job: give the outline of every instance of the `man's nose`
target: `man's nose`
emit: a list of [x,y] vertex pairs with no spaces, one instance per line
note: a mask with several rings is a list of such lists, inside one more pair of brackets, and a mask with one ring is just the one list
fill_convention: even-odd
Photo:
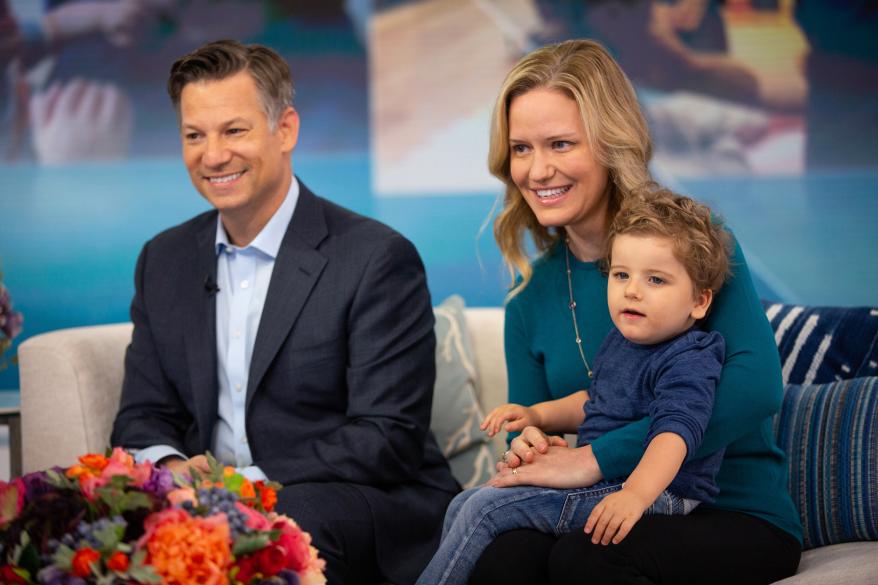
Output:
[[231,158],[231,154],[229,150],[225,145],[225,141],[220,138],[207,138],[205,149],[203,156],[203,165],[213,168],[222,166],[229,162]]

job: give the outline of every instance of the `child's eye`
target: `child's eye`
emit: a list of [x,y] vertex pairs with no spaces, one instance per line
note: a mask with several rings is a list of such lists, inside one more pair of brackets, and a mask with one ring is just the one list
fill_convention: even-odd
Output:
[[612,273],[612,277],[617,280],[627,280],[628,278],[628,273],[623,271],[616,271]]
[[663,284],[666,282],[663,278],[656,276],[650,276],[648,280],[649,284],[659,285]]

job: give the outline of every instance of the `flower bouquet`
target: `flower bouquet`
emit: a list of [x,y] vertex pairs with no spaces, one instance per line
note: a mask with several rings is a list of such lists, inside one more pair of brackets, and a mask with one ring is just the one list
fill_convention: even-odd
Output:
[[251,481],[210,457],[210,473],[203,475],[193,471],[192,477],[177,475],[148,463],[137,465],[129,454],[118,447],[106,456],[93,454],[80,457],[78,465],[30,474],[0,485],[0,583],[58,585],[86,585],[148,584],[313,585],[324,584],[323,562],[310,542],[310,536],[287,517],[273,512],[278,484]]
[[2,273],[0,273],[0,372],[7,367],[7,362],[3,356],[6,350],[10,348],[13,340],[21,331],[23,319],[21,313],[13,310],[12,300],[9,291],[2,282]]

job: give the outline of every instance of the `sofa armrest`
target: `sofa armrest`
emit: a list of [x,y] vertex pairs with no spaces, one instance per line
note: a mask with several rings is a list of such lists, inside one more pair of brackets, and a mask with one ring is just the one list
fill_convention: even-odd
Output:
[[[465,308],[467,325],[474,351],[478,377],[476,385],[477,398],[485,414],[508,400],[508,383],[503,342],[504,312],[500,307]],[[491,439],[491,447],[497,459],[506,448],[506,432],[501,432]]]
[[102,453],[108,445],[112,424],[118,409],[124,370],[124,354],[132,335],[132,324],[124,323],[61,330],[35,336],[22,343],[18,351],[20,366],[23,466],[25,472],[44,469],[55,465],[66,466],[75,463],[78,456],[87,453]]

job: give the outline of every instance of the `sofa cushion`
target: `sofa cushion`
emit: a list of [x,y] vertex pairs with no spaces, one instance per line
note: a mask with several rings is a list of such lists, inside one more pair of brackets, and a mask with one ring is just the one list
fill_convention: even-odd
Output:
[[832,382],[836,380],[878,375],[878,309],[866,307],[853,308],[833,307],[807,307],[774,303],[762,301],[774,331],[783,369],[784,383],[805,384]]
[[801,516],[805,549],[849,541],[878,540],[878,377],[867,377],[816,385],[787,385],[781,411],[774,421],[779,446],[787,453],[790,473],[790,492]]
[[493,471],[493,457],[489,448],[487,435],[478,428],[484,415],[476,397],[475,386],[478,380],[473,350],[464,315],[464,300],[455,294],[433,309],[436,319],[435,331],[437,340],[436,351],[436,376],[431,423],[431,428],[444,455],[449,461],[453,475],[464,488],[475,486],[489,479]]

